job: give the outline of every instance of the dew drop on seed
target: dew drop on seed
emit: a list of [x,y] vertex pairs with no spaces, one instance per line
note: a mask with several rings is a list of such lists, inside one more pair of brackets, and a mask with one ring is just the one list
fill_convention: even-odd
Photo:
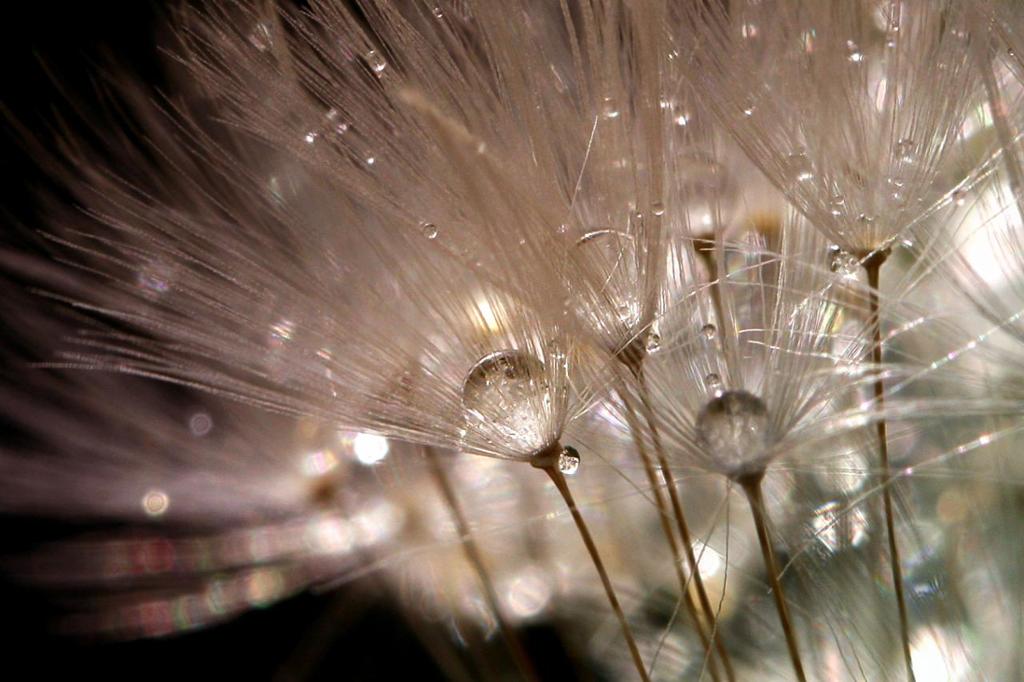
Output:
[[658,216],[662,216],[665,212],[665,208],[663,202],[654,202],[652,205],[652,211],[653,215]]
[[602,111],[602,115],[604,118],[609,120],[617,118],[620,114],[615,99],[611,97],[606,97],[603,102]]
[[387,66],[386,60],[375,50],[369,50],[365,55],[366,62],[373,72],[379,76],[384,72]]
[[257,50],[264,53],[273,47],[273,43],[272,34],[269,26],[263,22],[258,22],[248,38],[251,45]]
[[831,272],[838,274],[846,278],[851,278],[856,276],[860,266],[860,261],[856,256],[837,247],[830,247],[829,268]]
[[717,373],[710,373],[705,377],[704,381],[708,391],[716,395],[720,394],[723,386],[721,378]]
[[482,439],[492,441],[526,456],[538,451],[549,445],[549,435],[546,426],[546,408],[551,402],[550,390],[546,377],[544,365],[534,356],[521,350],[505,350],[492,353],[479,360],[469,371],[462,388],[462,400],[466,422]]
[[580,463],[580,457],[578,452],[573,447],[565,447],[559,455],[557,463],[558,469],[563,475],[575,475],[579,469]]
[[432,9],[433,16],[437,19],[442,19],[444,15],[443,9],[439,6],[434,6]]
[[645,348],[648,353],[654,353],[660,350],[662,341],[660,334],[656,331],[653,331],[648,334],[645,344]]
[[717,333],[717,329],[715,325],[711,323],[707,323],[702,327],[701,332],[705,339],[709,340],[714,339]]
[[432,240],[436,238],[438,234],[438,230],[435,224],[428,222],[421,222],[419,226],[421,233],[428,239]]
[[963,189],[958,189],[953,191],[951,195],[951,199],[956,206],[964,206],[966,202],[966,196],[967,192]]
[[789,155],[787,161],[788,168],[791,175],[797,182],[806,182],[814,178],[811,163],[804,152],[797,152]]
[[707,403],[698,415],[695,425],[698,441],[705,449],[707,453],[723,471],[735,474],[763,467],[763,462],[769,442],[770,425],[768,412],[763,400],[744,390],[735,390],[721,393]]

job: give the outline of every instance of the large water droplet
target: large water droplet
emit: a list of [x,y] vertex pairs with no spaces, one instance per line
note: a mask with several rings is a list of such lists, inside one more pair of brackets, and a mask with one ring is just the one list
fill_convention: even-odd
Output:
[[633,236],[627,233],[609,229],[590,231],[577,241],[578,253],[587,271],[592,274],[595,283],[599,284],[601,297],[613,305],[619,323],[628,330],[632,330],[639,325],[642,315],[640,276]]
[[860,261],[856,256],[838,247],[834,246],[830,248],[829,257],[829,270],[846,278],[852,278],[857,276],[860,268]]
[[467,424],[485,440],[524,456],[528,456],[548,446],[550,439],[546,407],[551,403],[550,388],[546,379],[545,366],[534,356],[521,350],[503,350],[485,356],[475,364],[466,377],[462,390],[462,400]]
[[701,328],[701,332],[704,337],[709,340],[714,339],[717,333],[717,329],[714,324],[708,323]]
[[565,475],[574,475],[578,471],[581,460],[578,451],[574,448],[566,446],[558,456],[557,466],[560,472]]
[[709,392],[717,396],[721,394],[723,386],[721,378],[717,373],[712,372],[706,375],[704,381]]
[[698,415],[695,426],[699,442],[719,470],[728,475],[734,476],[755,472],[764,468],[770,437],[770,422],[767,408],[761,399],[746,391],[735,390],[725,392],[708,402]]

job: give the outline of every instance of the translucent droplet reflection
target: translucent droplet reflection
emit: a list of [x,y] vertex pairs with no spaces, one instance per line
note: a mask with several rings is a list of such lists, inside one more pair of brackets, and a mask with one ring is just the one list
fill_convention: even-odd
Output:
[[845,278],[853,278],[857,276],[860,268],[860,261],[856,256],[837,247],[831,247],[829,257],[829,269],[833,272]]
[[551,405],[550,387],[547,381],[544,365],[534,355],[518,350],[503,350],[484,356],[469,372],[463,386],[463,405],[468,428],[483,437],[485,441],[525,456],[535,453],[549,445],[548,412]]
[[628,331],[640,325],[642,314],[640,291],[640,278],[634,241],[631,235],[617,230],[602,229],[589,232],[577,241],[577,248],[586,270],[594,276],[600,287],[599,292],[602,303],[608,302],[613,306],[619,321]]
[[565,475],[574,475],[579,469],[581,460],[577,450],[571,447],[565,447],[559,455],[557,465],[560,472]]
[[719,470],[730,476],[737,476],[764,468],[770,437],[770,423],[767,408],[761,399],[746,391],[736,390],[724,392],[708,402],[698,415],[695,426],[699,442]]

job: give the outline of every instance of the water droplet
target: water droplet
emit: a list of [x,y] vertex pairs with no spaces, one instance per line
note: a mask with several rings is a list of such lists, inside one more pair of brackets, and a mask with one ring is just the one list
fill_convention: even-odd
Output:
[[648,335],[646,341],[645,346],[647,353],[654,353],[660,350],[662,340],[660,334],[656,331],[651,331]]
[[270,27],[265,22],[258,22],[248,37],[250,44],[260,52],[265,52],[273,47],[273,39]]
[[369,50],[365,55],[366,62],[373,72],[380,77],[387,67],[387,61],[375,50]]
[[856,276],[860,268],[860,261],[856,256],[836,246],[830,247],[829,260],[829,270],[846,278],[852,278]]
[[492,353],[479,360],[468,373],[462,388],[462,401],[467,424],[480,438],[527,457],[551,444],[551,437],[546,406],[550,405],[550,392],[544,365],[534,356],[521,350],[505,350]]
[[704,337],[709,340],[714,339],[717,333],[717,327],[713,324],[709,323],[702,326],[701,332]]
[[560,472],[565,475],[572,475],[576,474],[579,468],[581,460],[578,451],[571,447],[565,447],[559,455],[557,465]]
[[951,199],[956,206],[964,206],[966,202],[966,198],[967,192],[965,189],[958,189],[953,191],[951,195]]
[[426,238],[431,240],[436,238],[438,234],[438,230],[435,224],[428,222],[421,222],[419,226],[421,232]]
[[914,142],[911,138],[901,138],[895,143],[894,150],[899,160],[904,163],[913,163],[916,155],[916,146]]
[[710,373],[705,377],[704,381],[708,391],[715,395],[719,395],[722,391],[723,385],[721,378],[717,373]]
[[805,153],[801,152],[790,153],[787,159],[787,163],[790,175],[799,182],[805,182],[811,180],[814,176],[811,163]]
[[374,156],[370,156],[366,158],[366,164],[371,166],[375,164],[376,160]]
[[723,473],[734,476],[763,469],[770,440],[771,425],[767,409],[763,401],[749,392],[738,390],[723,392],[708,402],[698,415],[695,426],[698,440],[714,463]]
[[434,6],[432,10],[433,16],[437,19],[442,19],[444,15],[443,9],[439,6]]
[[675,117],[674,121],[677,126],[685,126],[689,123],[690,117],[688,113],[682,113]]
[[587,270],[595,274],[595,281],[601,283],[601,293],[604,300],[610,302],[622,325],[628,330],[634,330],[640,323],[642,312],[640,277],[634,240],[630,234],[613,229],[599,229],[587,233],[576,242],[580,258],[585,260]]
[[659,201],[660,202],[652,202],[652,211],[653,215],[658,216],[662,216],[665,212],[665,208],[663,203]]
[[856,63],[861,63],[864,59],[864,54],[858,51],[853,51],[848,57],[849,61]]
[[318,133],[314,131],[308,131],[304,137],[304,141],[308,144],[314,144],[318,136]]
[[616,119],[620,114],[615,99],[611,97],[605,97],[603,101],[602,110],[602,116],[606,119]]

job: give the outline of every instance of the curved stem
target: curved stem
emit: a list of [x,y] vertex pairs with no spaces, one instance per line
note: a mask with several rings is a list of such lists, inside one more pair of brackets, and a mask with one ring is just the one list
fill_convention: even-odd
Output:
[[[914,682],[915,678],[913,670],[909,636],[909,622],[903,586],[903,581],[900,557],[895,530],[893,504],[891,490],[891,476],[887,440],[887,424],[883,417],[876,422],[876,429],[879,447],[881,475],[880,479],[893,585],[897,601],[902,649],[908,680]],[[881,265],[888,256],[888,252],[875,252],[862,260],[869,284],[869,302],[870,316],[869,323],[872,327],[873,343],[871,353],[876,368],[880,368],[882,363],[882,343],[878,296]],[[874,383],[874,393],[877,410],[881,411],[884,407],[885,393],[882,375],[879,373]]]
[[799,652],[795,630],[789,612],[782,586],[778,577],[780,572],[774,553],[767,525],[761,486],[763,472],[755,476],[748,476],[738,481],[745,493],[750,507],[755,525],[768,579],[787,644],[790,658],[799,682],[807,682]]
[[640,388],[639,394],[648,426],[651,432],[658,463],[665,478],[674,516],[681,538],[684,551],[702,609],[712,628],[711,637],[724,666],[727,678],[732,682],[735,680],[735,673],[727,650],[718,627],[718,614],[712,606],[707,594],[694,552],[692,538],[678,491],[676,481],[669,465],[667,455],[658,430],[654,411],[650,402],[648,387],[641,367],[637,375]]
[[608,600],[618,620],[638,674],[642,682],[649,682],[649,678],[632,631],[624,614],[598,550],[585,521],[578,509],[564,476],[555,464],[535,465],[545,471],[558,490],[569,509],[575,523],[603,585]]
[[[650,488],[654,496],[663,533],[672,553],[673,563],[680,589],[683,602],[699,636],[708,661],[711,675],[716,682],[719,678],[717,666],[711,655],[711,644],[702,623],[689,589],[688,581],[682,569],[683,560],[671,526],[668,507],[661,489],[661,484],[658,480],[654,464],[641,436],[636,413],[624,389],[619,388],[618,393],[625,407],[633,440],[641,458]],[[698,575],[690,564],[691,574],[697,580]]]
[[465,555],[478,577],[482,586],[484,597],[497,622],[499,629],[512,657],[513,661],[523,678],[529,682],[537,682],[538,678],[524,647],[515,630],[509,625],[500,606],[500,602],[478,546],[471,536],[468,523],[435,449],[426,445],[425,450],[432,474],[443,496],[455,523]]

